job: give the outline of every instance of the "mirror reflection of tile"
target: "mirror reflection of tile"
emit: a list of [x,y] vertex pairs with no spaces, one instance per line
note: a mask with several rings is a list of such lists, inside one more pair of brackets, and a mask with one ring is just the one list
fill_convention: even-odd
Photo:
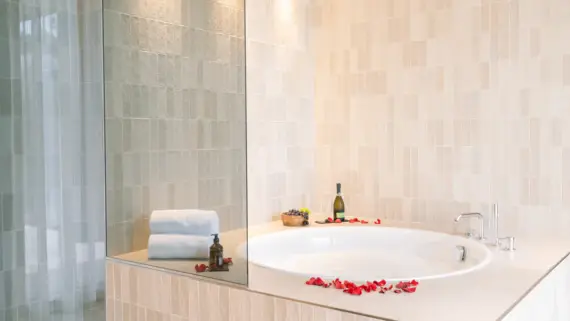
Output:
[[[108,256],[176,270],[195,273],[194,264],[207,262],[213,237],[195,229],[198,219],[215,213],[217,222],[211,232],[220,233],[221,244],[229,249],[246,240],[246,161],[244,15],[243,1],[179,1],[155,1],[140,6],[137,1],[105,0],[104,21],[105,63],[106,133]],[[202,213],[192,220],[179,218],[178,225],[163,218],[161,228],[156,229],[157,213],[169,213],[171,219],[182,212]],[[193,232],[176,230],[187,223],[194,227]],[[225,234],[231,230],[240,235],[231,242]],[[238,258],[232,268],[231,275],[240,271]],[[232,276],[238,280],[246,280],[245,266],[241,276]],[[231,278],[220,272],[214,278]]]

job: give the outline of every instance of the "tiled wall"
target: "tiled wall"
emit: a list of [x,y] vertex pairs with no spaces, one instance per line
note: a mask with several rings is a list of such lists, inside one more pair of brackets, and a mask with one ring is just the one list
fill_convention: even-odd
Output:
[[107,321],[159,321],[163,320],[180,321],[251,321],[328,321],[332,320],[343,321],[371,321],[376,319],[354,314],[284,299],[247,291],[248,290],[220,285],[187,277],[112,261],[107,261]]
[[246,1],[247,61],[248,183],[249,200],[248,205],[249,225],[272,220],[272,216],[290,208],[311,207],[314,182],[313,178],[315,137],[314,86],[314,61],[308,16],[310,11],[310,0],[291,1],[287,0],[266,1],[261,0]]
[[0,321],[45,320],[103,320],[105,259],[104,198],[102,44],[102,9],[100,0],[58,0],[24,1],[0,0]]
[[315,26],[316,94],[317,150],[316,154],[317,184],[324,204],[332,197],[330,187],[338,180],[344,182],[348,214],[366,215],[428,223],[447,231],[454,230],[453,217],[462,211],[477,210],[488,212],[491,203],[501,204],[501,234],[546,238],[568,237],[570,225],[570,127],[564,124],[570,122],[570,43],[567,38],[570,28],[570,2],[557,0],[488,0],[466,1],[435,0],[331,1],[316,1],[313,14]]
[[171,0],[149,1],[105,0],[105,66],[107,174],[108,255],[114,255],[146,248],[148,236],[148,218],[152,210],[188,208],[215,209],[220,216],[221,231],[245,227],[245,94],[243,0]]

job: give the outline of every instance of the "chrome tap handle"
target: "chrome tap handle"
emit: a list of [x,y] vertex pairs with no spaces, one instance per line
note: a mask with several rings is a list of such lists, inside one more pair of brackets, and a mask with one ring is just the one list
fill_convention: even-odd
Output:
[[[499,246],[501,250],[508,251],[514,251],[516,250],[515,245],[515,237],[509,236],[510,237],[499,238],[498,241]],[[505,244],[504,246],[500,246],[503,244]]]
[[495,234],[494,236],[495,240],[494,244],[495,246],[499,246],[500,245],[499,230],[499,215],[498,206],[497,204],[493,204],[493,222],[495,229]]

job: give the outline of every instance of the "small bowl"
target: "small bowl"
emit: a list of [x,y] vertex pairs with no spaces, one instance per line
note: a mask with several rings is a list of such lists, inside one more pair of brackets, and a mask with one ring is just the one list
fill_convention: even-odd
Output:
[[294,227],[299,226],[303,226],[304,217],[302,216],[296,216],[288,215],[284,213],[281,214],[281,219],[284,226],[290,226]]

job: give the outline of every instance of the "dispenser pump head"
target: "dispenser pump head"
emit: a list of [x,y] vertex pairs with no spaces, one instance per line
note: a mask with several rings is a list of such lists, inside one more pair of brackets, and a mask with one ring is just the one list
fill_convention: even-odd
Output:
[[213,237],[214,235],[214,243],[217,244],[219,243],[219,239],[218,234],[212,234]]

